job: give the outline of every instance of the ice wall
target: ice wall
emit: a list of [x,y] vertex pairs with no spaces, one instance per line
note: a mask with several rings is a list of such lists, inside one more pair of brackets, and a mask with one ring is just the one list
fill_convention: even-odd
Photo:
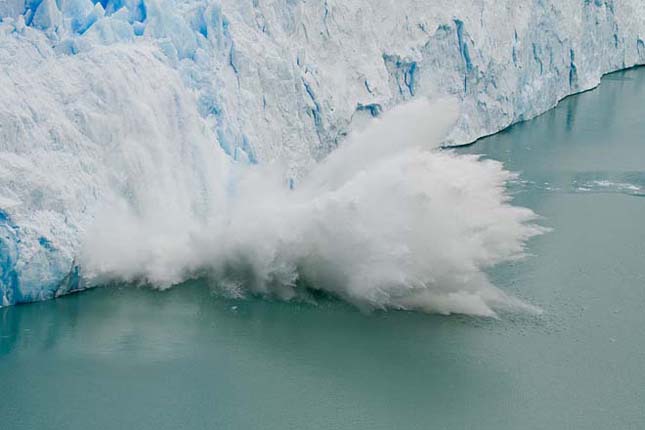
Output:
[[[234,128],[246,131],[246,137],[260,160],[281,155],[293,160],[292,166],[297,171],[310,160],[320,158],[336,146],[348,130],[364,116],[375,115],[406,99],[436,92],[454,95],[463,101],[461,120],[449,143],[457,144],[471,141],[543,112],[565,96],[597,85],[601,74],[644,62],[645,3],[638,1],[454,1],[376,1],[353,1],[295,2],[234,2],[222,6],[233,42],[229,59],[239,81],[227,81],[238,86],[240,112],[253,112],[251,116],[242,115]],[[283,143],[277,148],[255,143],[263,140],[270,135],[269,141]],[[289,132],[283,127],[273,128],[274,123],[287,124]],[[266,126],[258,125],[257,118],[266,119]]]
[[[159,195],[184,195],[186,210],[169,203],[173,216],[194,222],[227,191],[209,189],[213,183],[226,184],[229,159],[224,159],[216,145],[239,163],[281,163],[285,181],[293,186],[353,130],[405,100],[427,96],[451,95],[460,101],[460,116],[445,144],[465,143],[546,111],[566,95],[594,87],[604,73],[645,62],[645,4],[640,0],[579,0],[475,1],[469,0],[403,1],[193,0],[0,0],[0,181],[0,284],[4,304],[45,298],[76,288],[78,281],[76,257],[82,232],[100,210],[99,203],[113,198],[110,190],[117,189],[135,201],[142,187],[153,187],[141,178],[159,177],[159,164],[147,165],[142,159],[180,168],[160,169],[170,176],[161,181]],[[140,154],[134,158],[128,148],[135,147]],[[193,187],[208,190],[194,194]]]
[[[406,99],[425,94],[449,93],[463,100],[461,121],[450,142],[456,144],[468,142],[544,112],[566,95],[594,87],[604,73],[645,62],[645,3],[639,0],[492,1],[444,0],[429,2],[414,0],[337,1],[251,0],[103,0],[94,4],[89,0],[30,0],[25,3],[24,22],[47,33],[58,54],[74,54],[96,45],[143,39],[153,40],[181,73],[186,86],[197,90],[199,111],[211,124],[227,152],[257,161],[284,159],[296,179],[314,161],[328,154],[363,116],[375,115]],[[0,15],[16,17],[23,0],[7,0],[0,4]]]
[[[99,46],[77,56],[57,55],[45,36],[30,28],[23,28],[21,34],[0,39],[0,185],[0,287],[3,305],[49,298],[81,287],[77,259],[85,229],[110,208],[124,208],[110,214],[123,217],[134,213],[143,218],[163,220],[158,229],[168,232],[171,241],[180,243],[219,206],[226,193],[228,160],[216,144],[216,137],[199,116],[192,95],[186,91],[177,72],[165,64],[165,56],[149,44]],[[134,237],[113,238],[124,248],[130,247]],[[163,242],[150,244],[163,253]]]

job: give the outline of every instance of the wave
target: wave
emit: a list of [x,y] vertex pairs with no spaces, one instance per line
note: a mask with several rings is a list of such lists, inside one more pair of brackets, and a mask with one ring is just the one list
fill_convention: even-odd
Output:
[[95,285],[113,281],[144,282],[163,289],[193,277],[208,276],[221,292],[238,297],[256,293],[285,299],[306,298],[316,289],[332,294],[363,308],[387,308],[491,316],[500,310],[538,310],[502,292],[490,283],[485,271],[496,264],[525,257],[525,241],[543,232],[531,210],[511,205],[505,184],[516,177],[498,162],[439,149],[458,116],[455,101],[420,99],[398,107],[376,119],[360,131],[353,132],[339,148],[312,169],[295,187],[286,186],[279,163],[264,165],[230,164],[226,182],[203,192],[205,201],[219,202],[203,208],[189,208],[181,187],[155,187],[155,183],[171,176],[151,164],[142,185],[105,205],[85,233],[79,262],[89,283]]

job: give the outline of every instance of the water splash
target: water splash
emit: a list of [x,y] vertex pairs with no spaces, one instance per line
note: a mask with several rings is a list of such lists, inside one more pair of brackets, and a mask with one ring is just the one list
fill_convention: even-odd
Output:
[[313,169],[293,190],[284,183],[281,165],[232,165],[230,175],[235,181],[214,191],[222,203],[197,217],[175,210],[183,195],[174,195],[170,186],[159,192],[149,185],[129,193],[127,199],[116,199],[103,209],[86,235],[80,261],[85,278],[93,285],[111,281],[141,281],[163,288],[192,277],[208,275],[221,290],[231,295],[263,294],[284,299],[305,298],[318,289],[365,308],[388,308],[492,316],[500,309],[536,310],[491,285],[484,270],[499,263],[524,257],[524,242],[545,230],[534,224],[536,216],[532,211],[511,205],[504,185],[517,177],[498,162],[438,149],[458,115],[454,101],[421,99],[395,109],[372,122],[363,131],[352,134],[341,147]]

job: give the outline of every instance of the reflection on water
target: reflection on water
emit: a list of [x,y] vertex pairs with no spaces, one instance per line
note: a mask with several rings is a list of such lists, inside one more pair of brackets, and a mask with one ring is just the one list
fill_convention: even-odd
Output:
[[505,316],[500,320],[432,316],[398,312],[364,314],[340,302],[322,298],[317,305],[254,300],[232,301],[213,296],[204,281],[197,281],[163,292],[123,287],[103,288],[43,303],[0,309],[0,415],[10,429],[124,429],[256,429],[350,428],[355,429],[565,429],[642,429],[645,422],[645,340],[640,329],[645,323],[645,199],[641,199],[645,185],[645,70],[633,70],[609,76],[598,90],[564,100],[558,108],[537,119],[516,126],[458,152],[481,153],[504,162],[509,169],[522,173],[519,181],[511,186],[515,202],[533,208],[554,231],[530,242],[531,259],[497,268],[490,274],[497,286],[545,309],[544,316]]
[[[272,302],[259,300],[231,301],[214,297],[205,283],[196,281],[163,293],[133,288],[94,290],[59,300],[2,310],[3,325],[11,335],[1,339],[0,375],[13,389],[0,395],[1,403],[23,410],[37,400],[39,407],[29,416],[19,418],[28,428],[43,426],[73,399],[83,398],[83,407],[61,424],[76,429],[96,420],[107,426],[118,412],[118,424],[127,428],[199,428],[206,423],[222,428],[308,428],[309,423],[318,423],[314,428],[330,423],[351,421],[360,428],[394,428],[403,417],[387,411],[394,405],[403,415],[413,417],[421,410],[450,411],[456,418],[463,401],[481,410],[503,407],[503,398],[486,393],[490,388],[502,394],[510,389],[494,361],[484,363],[469,354],[472,345],[479,343],[473,328],[490,329],[501,322],[399,313],[362,314],[344,303],[322,299],[318,305]],[[163,413],[170,415],[164,424],[151,417]],[[430,405],[427,396],[432,392],[438,394]],[[445,388],[457,386],[460,390],[443,393]],[[37,393],[32,393],[34,380],[40,387]],[[86,383],[94,386],[88,394]]]

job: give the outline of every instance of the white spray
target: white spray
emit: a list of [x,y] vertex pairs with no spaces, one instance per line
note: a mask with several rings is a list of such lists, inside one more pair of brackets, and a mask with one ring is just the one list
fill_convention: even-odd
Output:
[[[536,217],[532,211],[510,205],[504,184],[515,177],[497,162],[440,150],[439,146],[457,118],[457,106],[453,101],[420,99],[396,108],[370,123],[364,131],[351,134],[343,145],[318,165],[292,190],[286,187],[278,165],[247,166],[231,165],[210,180],[221,182],[201,191],[199,201],[219,203],[197,205],[184,194],[193,192],[163,181],[168,172],[157,171],[152,163],[144,173],[145,186],[130,191],[127,198],[114,198],[102,211],[86,234],[80,263],[90,283],[102,283],[109,280],[142,281],[163,288],[196,276],[211,276],[219,287],[234,295],[265,294],[283,298],[305,297],[311,289],[324,290],[361,307],[402,309],[493,316],[498,309],[536,310],[501,292],[489,282],[484,270],[497,264],[523,257],[525,241],[545,230],[533,223]],[[157,188],[151,185],[158,180],[161,185]]]

